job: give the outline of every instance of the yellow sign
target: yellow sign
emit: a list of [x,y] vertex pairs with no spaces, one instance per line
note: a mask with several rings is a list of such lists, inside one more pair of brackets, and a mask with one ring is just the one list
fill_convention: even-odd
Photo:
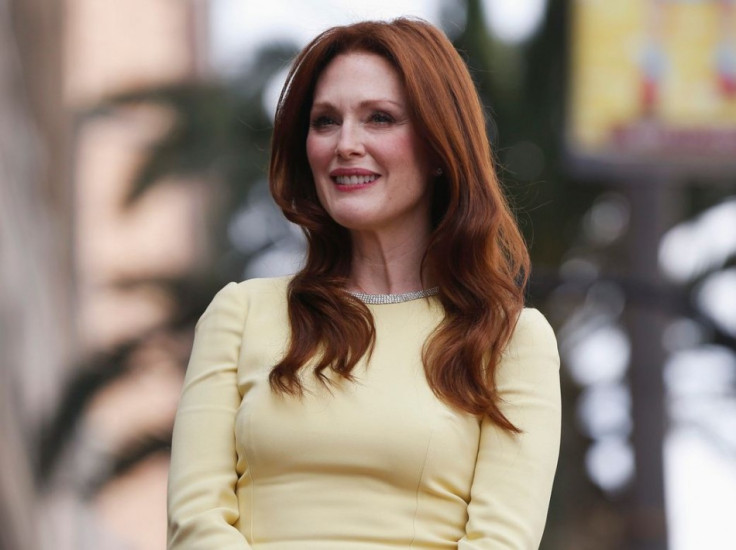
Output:
[[573,153],[579,156],[652,158],[690,155],[694,158],[736,157],[736,0],[574,0],[571,45],[571,89],[567,141]]

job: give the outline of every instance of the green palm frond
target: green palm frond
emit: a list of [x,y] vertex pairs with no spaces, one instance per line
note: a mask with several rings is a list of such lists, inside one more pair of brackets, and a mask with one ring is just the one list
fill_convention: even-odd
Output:
[[[134,369],[136,353],[162,335],[183,335],[189,337],[197,320],[213,296],[225,282],[240,278],[244,267],[261,249],[244,253],[235,251],[224,236],[232,215],[247,203],[250,191],[265,179],[272,122],[264,101],[264,95],[273,78],[283,71],[297,50],[294,46],[275,44],[258,51],[253,63],[234,78],[221,82],[186,82],[145,89],[122,92],[103,101],[87,114],[92,117],[114,114],[116,110],[141,105],[159,105],[173,113],[173,122],[161,138],[152,145],[131,183],[121,208],[131,209],[153,188],[170,176],[186,176],[180,180],[205,180],[224,187],[225,199],[216,201],[217,212],[211,217],[217,222],[212,243],[218,267],[205,274],[192,273],[169,277],[152,274],[117,280],[112,286],[125,290],[149,288],[164,294],[176,306],[165,324],[121,343],[112,349],[86,357],[70,368],[71,376],[64,387],[59,405],[45,421],[36,436],[38,457],[35,467],[38,486],[43,489],[50,485],[93,399],[109,385],[126,376]],[[92,494],[105,484],[155,453],[168,450],[171,435],[169,430],[162,434],[143,434],[110,457],[102,469],[83,482],[82,493]],[[178,360],[184,369],[186,356]]]
[[72,375],[63,388],[60,401],[51,416],[41,423],[36,438],[37,459],[34,466],[36,483],[42,490],[51,481],[62,457],[73,439],[75,432],[89,405],[102,388],[106,387],[126,374],[130,367],[129,359],[134,350],[141,345],[140,338],[124,342],[109,351],[98,353],[75,365],[71,369]]
[[264,94],[273,78],[286,68],[296,50],[294,46],[277,44],[266,47],[258,52],[252,65],[247,71],[227,81],[215,83],[196,82],[175,84],[121,93],[109,98],[97,107],[95,112],[104,113],[116,108],[139,104],[161,105],[173,112],[174,122],[162,138],[155,143],[132,181],[124,206],[130,208],[154,186],[168,176],[192,176],[222,182],[226,187],[231,204],[239,204],[244,200],[251,185],[265,176],[270,137],[272,128],[271,117],[264,104]]

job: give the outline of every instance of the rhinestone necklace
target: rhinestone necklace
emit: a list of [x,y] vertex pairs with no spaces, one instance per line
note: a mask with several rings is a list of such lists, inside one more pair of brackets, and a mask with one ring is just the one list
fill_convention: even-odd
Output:
[[370,294],[354,291],[350,291],[349,293],[363,302],[367,304],[393,304],[400,303],[436,295],[439,291],[439,287],[434,287],[411,292],[395,294]]

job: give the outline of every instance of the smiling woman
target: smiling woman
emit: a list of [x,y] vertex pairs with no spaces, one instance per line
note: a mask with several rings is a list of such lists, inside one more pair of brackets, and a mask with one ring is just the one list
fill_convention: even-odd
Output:
[[317,83],[306,145],[307,155],[320,203],[335,222],[350,230],[353,247],[365,248],[371,246],[364,241],[382,239],[389,245],[406,235],[412,235],[413,246],[426,246],[430,231],[430,204],[429,167],[426,153],[408,117],[403,88],[398,75],[388,61],[378,55],[356,52],[338,56],[326,69]]
[[559,447],[560,427],[559,361],[553,332],[540,312],[522,307],[529,257],[496,178],[481,105],[465,64],[444,35],[424,21],[401,19],[390,22],[367,22],[330,29],[313,40],[296,58],[281,95],[275,118],[270,175],[271,192],[287,218],[303,226],[309,245],[304,267],[292,277],[231,283],[220,292],[200,319],[175,427],[169,489],[169,548],[290,549],[341,550],[390,548],[537,549],[543,531]]

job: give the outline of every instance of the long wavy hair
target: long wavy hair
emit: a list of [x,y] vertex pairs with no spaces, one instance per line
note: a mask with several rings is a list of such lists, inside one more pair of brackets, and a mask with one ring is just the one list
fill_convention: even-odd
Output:
[[374,53],[391,62],[404,86],[410,120],[443,174],[433,181],[431,212],[432,234],[420,268],[436,282],[445,316],[423,347],[422,356],[427,380],[434,393],[447,404],[475,415],[487,415],[505,430],[518,431],[500,411],[494,373],[523,305],[529,266],[528,252],[504,196],[494,169],[481,102],[465,63],[443,33],[422,20],[402,18],[389,22],[366,22],[331,28],[310,42],[294,60],[277,104],[269,173],[271,194],[288,219],[302,227],[308,241],[305,265],[291,280],[287,294],[291,339],[285,355],[269,374],[272,390],[297,395],[304,391],[297,372],[308,364],[320,381],[329,384],[326,368],[351,381],[353,368],[363,356],[369,357],[375,342],[374,320],[367,306],[345,290],[351,267],[350,232],[333,221],[319,202],[305,149],[315,84],[327,65],[338,55],[353,52]]

